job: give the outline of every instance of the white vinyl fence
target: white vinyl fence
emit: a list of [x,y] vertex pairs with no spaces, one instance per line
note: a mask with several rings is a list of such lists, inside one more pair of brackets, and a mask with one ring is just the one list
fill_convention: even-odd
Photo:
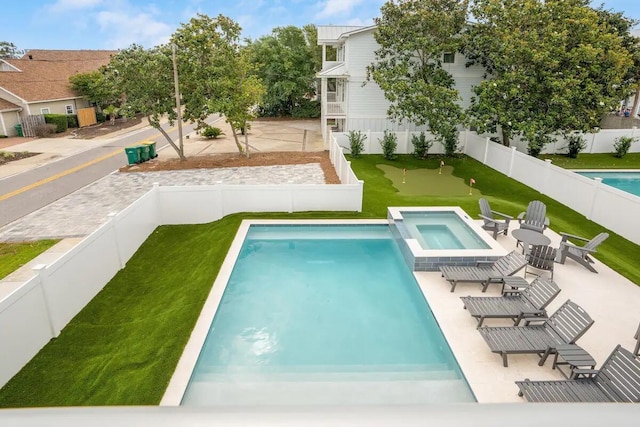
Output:
[[327,211],[362,211],[363,182],[356,178],[339,147],[334,142],[331,146],[331,159],[342,181],[341,185],[232,185],[161,187],[157,185],[123,211],[111,215],[108,221],[53,263],[36,267],[34,277],[0,300],[0,388],[21,369],[51,338],[56,337],[69,322],[121,269],[157,226],[167,224],[192,224],[212,222],[232,213],[245,212],[292,212],[322,210]]
[[514,147],[509,148],[473,133],[467,131],[466,140],[466,154],[502,173],[552,198],[582,214],[587,218],[613,231],[635,243],[640,245],[640,197],[636,196],[601,183],[601,180],[587,178],[554,165],[549,161],[543,161],[520,152]]

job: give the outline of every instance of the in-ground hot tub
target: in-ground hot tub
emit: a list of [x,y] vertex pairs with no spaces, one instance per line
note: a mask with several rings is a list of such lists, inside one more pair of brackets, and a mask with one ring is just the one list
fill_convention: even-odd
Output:
[[408,265],[415,271],[437,271],[441,265],[474,265],[479,261],[494,261],[508,252],[498,243],[459,207],[388,207],[388,220],[392,232]]

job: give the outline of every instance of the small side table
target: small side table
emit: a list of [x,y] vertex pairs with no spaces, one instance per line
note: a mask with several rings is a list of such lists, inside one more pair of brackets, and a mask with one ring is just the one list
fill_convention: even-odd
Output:
[[515,293],[519,292],[530,285],[528,281],[525,278],[517,276],[506,276],[503,279],[502,295],[506,294]]
[[523,250],[523,254],[528,255],[529,251],[529,247],[535,245],[545,246],[549,245],[551,241],[548,237],[541,233],[533,230],[519,228],[512,231],[512,235],[517,241],[516,245],[521,244]]
[[[572,344],[564,344],[557,347],[553,363],[552,369],[558,369],[563,376],[568,379],[573,379],[577,378],[576,370],[585,368],[593,370],[595,368],[596,362],[590,354],[578,345]],[[569,365],[570,370],[568,375],[560,369],[560,365]]]

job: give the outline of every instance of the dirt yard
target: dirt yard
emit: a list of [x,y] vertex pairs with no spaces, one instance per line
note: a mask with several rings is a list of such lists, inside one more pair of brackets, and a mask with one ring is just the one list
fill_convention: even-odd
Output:
[[320,152],[271,152],[253,153],[248,157],[235,153],[188,157],[184,162],[177,159],[162,160],[154,159],[137,165],[127,166],[120,169],[121,172],[141,172],[171,170],[198,169],[203,168],[220,168],[254,166],[289,165],[296,164],[319,163],[324,173],[326,184],[339,184],[340,181],[330,160],[328,151]]

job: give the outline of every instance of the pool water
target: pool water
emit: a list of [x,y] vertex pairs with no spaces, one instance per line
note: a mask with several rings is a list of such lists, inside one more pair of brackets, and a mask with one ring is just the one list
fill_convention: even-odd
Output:
[[370,404],[454,402],[471,402],[475,400],[411,272],[407,267],[386,225],[307,225],[303,226],[251,225],[215,316],[183,399],[182,405],[303,404]]
[[455,212],[443,211],[429,211],[421,212],[401,211],[405,226],[409,232],[420,244],[423,249],[488,249],[491,247],[473,231]]
[[640,172],[576,172],[579,174],[591,178],[599,177],[603,179],[603,183],[618,189],[637,196],[640,196]]

